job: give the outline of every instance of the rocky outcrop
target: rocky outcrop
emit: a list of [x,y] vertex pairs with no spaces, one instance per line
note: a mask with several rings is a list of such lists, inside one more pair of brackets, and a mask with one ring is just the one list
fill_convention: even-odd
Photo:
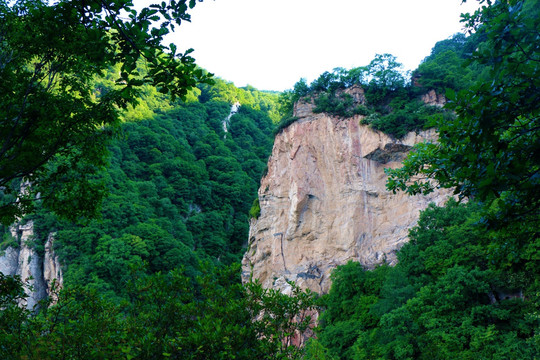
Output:
[[46,287],[47,296],[53,296],[53,302],[57,301],[57,294],[53,291],[55,287],[61,288],[63,285],[63,276],[62,269],[60,263],[59,258],[56,254],[53,247],[54,241],[54,234],[50,233],[48,237],[44,247],[43,268],[43,277]]
[[395,253],[408,239],[408,230],[416,224],[419,214],[430,202],[441,203],[447,199],[447,192],[436,191],[429,196],[418,196],[410,197],[402,193],[393,194],[385,189],[386,176],[383,168],[397,167],[413,145],[421,141],[435,139],[435,131],[426,131],[418,134],[412,133],[399,141],[359,123],[362,117],[341,119],[323,114],[312,114],[313,104],[302,103],[295,105],[295,116],[300,118],[276,136],[272,154],[268,162],[268,173],[262,178],[258,196],[261,209],[260,217],[251,222],[248,249],[243,260],[243,278],[246,282],[251,277],[260,280],[265,287],[276,287],[287,293],[289,286],[287,281],[292,280],[301,287],[324,293],[329,290],[331,269],[350,260],[357,261],[370,268],[383,262],[395,263]]
[[435,106],[442,107],[446,104],[447,100],[445,96],[441,94],[439,94],[434,90],[433,89],[422,95],[421,99],[425,104]]
[[54,252],[53,247],[53,236],[49,235],[45,248],[43,256],[37,253],[36,251],[30,244],[34,236],[34,226],[32,220],[23,224],[19,223],[10,227],[11,236],[15,239],[18,245],[15,247],[11,246],[0,253],[0,271],[6,275],[18,275],[26,285],[25,290],[27,294],[27,298],[21,305],[25,306],[29,309],[33,309],[38,302],[48,296],[51,292],[51,287],[54,280],[56,285],[61,287],[63,280],[62,273],[58,257]]

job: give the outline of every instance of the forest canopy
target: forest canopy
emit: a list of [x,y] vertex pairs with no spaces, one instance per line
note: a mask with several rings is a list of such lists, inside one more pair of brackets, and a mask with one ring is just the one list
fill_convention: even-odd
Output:
[[[417,132],[436,125],[437,120],[452,121],[454,114],[440,106],[444,104],[427,104],[422,100],[422,96],[432,91],[441,96],[449,89],[459,90],[469,85],[472,80],[481,77],[482,66],[473,69],[465,66],[466,59],[470,56],[463,48],[472,48],[478,39],[472,36],[467,38],[462,34],[456,34],[450,39],[437,43],[432,52],[412,74],[405,72],[395,56],[388,54],[379,54],[366,66],[349,69],[339,68],[325,72],[310,84],[303,79],[296,83],[293,89],[280,94],[280,106],[284,117],[278,127],[278,131],[294,122],[293,111],[294,104],[299,101],[313,103],[315,113],[325,113],[342,118],[346,118],[358,115],[362,117],[362,123],[400,139],[411,131]],[[353,89],[360,88],[361,94],[360,99],[354,97],[348,89]],[[446,50],[455,48],[460,50]]]

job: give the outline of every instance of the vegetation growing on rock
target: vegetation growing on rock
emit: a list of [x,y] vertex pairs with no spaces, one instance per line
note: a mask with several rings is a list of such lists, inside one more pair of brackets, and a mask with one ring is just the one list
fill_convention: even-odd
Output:
[[[419,131],[430,127],[434,127],[436,123],[452,121],[454,117],[452,111],[442,108],[442,104],[425,104],[420,97],[430,91],[444,95],[447,89],[460,90],[470,86],[473,82],[485,76],[485,65],[466,66],[467,62],[472,56],[472,52],[482,38],[476,35],[467,37],[462,34],[456,34],[450,39],[438,42],[430,54],[411,75],[402,70],[402,66],[392,54],[379,54],[366,66],[349,69],[337,68],[332,71],[321,74],[318,79],[309,84],[303,79],[296,83],[293,89],[282,94],[280,100],[282,111],[286,115],[279,125],[280,129],[287,126],[296,120],[292,117],[294,103],[300,101],[313,101],[315,114],[322,112],[339,117],[350,117],[356,115],[363,115],[361,122],[397,138],[401,138],[411,131]],[[363,99],[354,99],[346,90],[354,87],[360,87],[365,95]]]

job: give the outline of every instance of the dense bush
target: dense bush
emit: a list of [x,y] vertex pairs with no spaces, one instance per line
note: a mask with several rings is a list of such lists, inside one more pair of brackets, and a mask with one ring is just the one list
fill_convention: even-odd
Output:
[[362,104],[355,104],[353,98],[350,94],[344,93],[339,94],[333,93],[322,93],[314,99],[315,104],[314,113],[326,113],[343,118],[347,118],[356,115],[368,115],[368,108]]
[[260,215],[261,210],[259,200],[257,197],[254,201],[249,213],[250,218],[257,219]]
[[488,69],[486,67],[471,61],[475,50],[484,39],[483,35],[475,33],[467,37],[463,34],[459,33],[448,39],[436,43],[432,50],[430,55],[424,59],[417,69],[413,72],[412,76],[415,82],[423,88],[428,90],[432,89],[441,94],[445,94],[447,89],[459,90],[467,88],[479,79],[486,78]]
[[313,323],[309,313],[315,311],[315,294],[301,291],[294,285],[291,297],[271,289],[263,289],[259,283],[239,284],[239,266],[215,267],[204,265],[199,270],[200,276],[188,276],[181,270],[148,275],[136,268],[130,270],[126,284],[127,302],[110,301],[98,290],[77,286],[59,291],[56,304],[43,302],[40,309],[33,313],[17,305],[17,301],[25,299],[21,279],[0,275],[0,356],[4,359],[93,359],[199,359],[301,359],[302,350],[292,345],[290,341],[294,334],[303,334]]
[[451,121],[454,117],[452,113],[437,106],[426,105],[417,100],[406,101],[396,98],[390,104],[391,110],[385,114],[381,113],[373,112],[362,120],[362,124],[367,124],[378,130],[397,138],[401,138],[411,131],[417,131],[432,127],[436,124],[436,119],[443,118],[447,121]]
[[478,358],[501,359],[532,359],[540,353],[537,331],[540,321],[535,315],[539,305],[537,277],[524,270],[510,271],[499,268],[490,252],[490,237],[479,223],[481,207],[473,203],[462,206],[451,200],[445,207],[430,206],[421,216],[418,225],[410,232],[410,240],[398,253],[398,264],[394,267],[382,266],[370,271],[364,269],[356,262],[339,267],[334,271],[332,288],[323,300],[326,308],[321,317],[319,341],[329,354],[344,359],[474,359]]

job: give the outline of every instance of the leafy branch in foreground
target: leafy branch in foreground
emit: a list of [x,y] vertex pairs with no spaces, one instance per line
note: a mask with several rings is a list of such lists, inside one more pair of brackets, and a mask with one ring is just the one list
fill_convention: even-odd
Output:
[[[418,145],[405,161],[403,168],[387,171],[389,178],[387,185],[391,191],[404,190],[412,194],[431,192],[435,186],[455,189],[455,194],[482,202],[485,207],[485,220],[491,228],[507,228],[508,236],[498,235],[496,241],[500,245],[496,251],[499,260],[508,261],[517,266],[522,261],[529,262],[523,254],[533,250],[528,248],[537,243],[540,220],[540,128],[540,99],[538,93],[540,86],[540,5],[539,0],[515,1],[490,3],[472,15],[464,16],[469,28],[485,39],[473,54],[472,62],[490,67],[489,81],[478,82],[471,88],[457,92],[448,91],[449,108],[458,115],[454,121],[438,123],[439,142]],[[520,227],[516,224],[527,224]]]
[[[200,82],[210,82],[210,75],[197,68],[189,51],[178,53],[174,44],[167,47],[161,44],[164,36],[184,21],[190,21],[188,10],[195,6],[195,0],[171,1],[144,8],[138,12],[131,1],[97,1],[65,0],[50,4],[46,1],[2,1],[0,5],[0,145],[0,188],[3,194],[0,203],[0,220],[7,224],[22,214],[30,211],[37,193],[41,194],[44,204],[58,213],[74,219],[80,216],[94,216],[104,188],[91,179],[106,163],[106,145],[120,123],[119,110],[136,103],[139,88],[144,84],[150,84],[173,97],[184,98],[190,89]],[[94,80],[112,67],[117,71],[116,87],[105,92],[96,91]],[[74,188],[94,189],[96,196],[82,209],[72,196],[62,196]],[[24,180],[33,184],[25,194],[20,194],[20,183]],[[143,61],[147,75],[137,73],[137,64]],[[46,185],[54,182],[58,188],[51,189]],[[84,175],[79,179],[69,173]]]

